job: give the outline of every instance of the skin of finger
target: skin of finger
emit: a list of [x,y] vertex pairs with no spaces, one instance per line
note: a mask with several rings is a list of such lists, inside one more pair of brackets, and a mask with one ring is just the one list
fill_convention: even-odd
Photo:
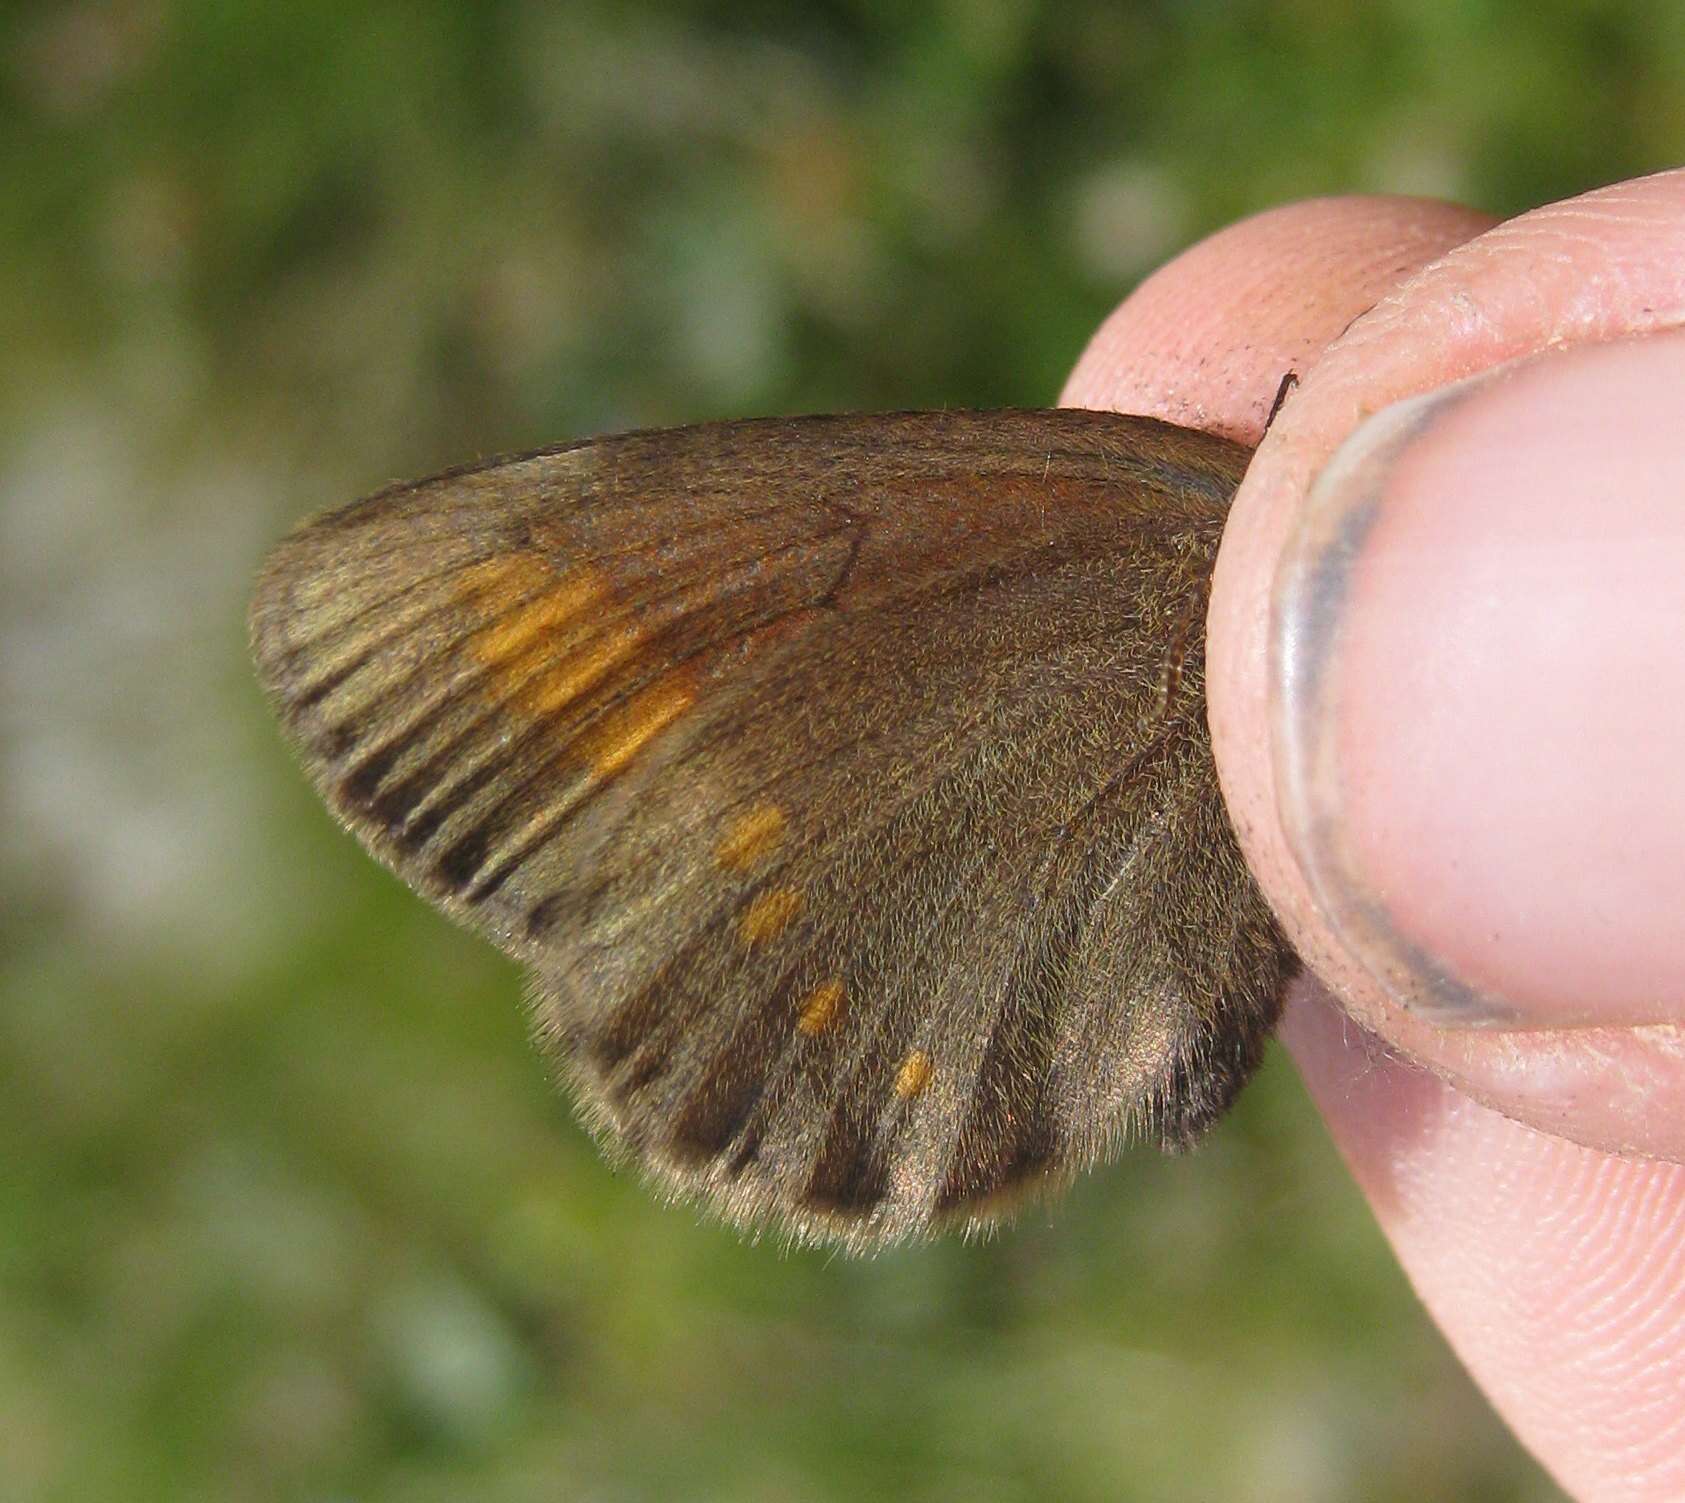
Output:
[[1177,257],[1140,285],[1099,328],[1065,385],[1059,404],[1149,415],[1256,446],[1284,375],[1305,379],[1327,346],[1370,307],[1420,268],[1495,223],[1490,216],[1440,201],[1380,196],[1311,199],[1261,213],[1214,234]]
[[1390,403],[1544,349],[1631,335],[1685,324],[1685,173],[1674,172],[1619,185],[1504,222],[1448,251],[1390,289],[1326,349],[1270,430],[1235,501],[1216,571],[1209,624],[1208,692],[1215,751],[1229,809],[1249,862],[1309,967],[1365,1025],[1478,1100],[1531,1126],[1613,1152],[1685,1159],[1685,1031],[1673,1027],[1520,1032],[1440,1029],[1394,1006],[1324,924],[1289,850],[1277,813],[1265,671],[1273,566],[1312,478],[1361,419]]
[[1399,1060],[1308,982],[1289,1010],[1281,1032],[1410,1279],[1463,1361],[1516,1433],[1571,1495],[1588,1503],[1660,1503],[1685,1497],[1685,1166],[1614,1157],[1538,1132],[1481,1106],[1430,1072]]
[[[1666,1165],[1613,1160],[1487,1112],[1359,1029],[1306,977],[1291,995],[1281,1033],[1424,1302],[1507,1420],[1547,1466],[1582,1498],[1641,1500],[1682,1495],[1668,1458],[1680,1453],[1677,1354],[1685,1351],[1678,1297],[1678,1170]],[[1173,263],[1137,291],[1105,325],[1071,379],[1066,397],[1086,404],[1188,420],[1204,412],[1209,426],[1255,442],[1279,377],[1272,365],[1283,349],[1295,349],[1307,376],[1323,343],[1387,291],[1387,243],[1414,234],[1424,263],[1491,222],[1449,206],[1352,199],[1290,206],[1229,229]],[[1197,309],[1212,347],[1188,348],[1186,319]],[[1353,253],[1350,277],[1321,250],[1336,242]],[[1320,288],[1316,298],[1270,291],[1296,285]]]

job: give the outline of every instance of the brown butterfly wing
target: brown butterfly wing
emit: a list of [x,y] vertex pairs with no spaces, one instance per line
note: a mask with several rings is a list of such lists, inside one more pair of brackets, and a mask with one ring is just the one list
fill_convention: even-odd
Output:
[[1135,1131],[1176,1147],[1220,1113],[1256,1063],[1293,961],[1239,857],[1218,793],[1204,715],[1202,642],[1209,573],[1243,449],[1141,418],[1056,411],[772,420],[606,439],[401,486],[308,525],[276,551],[252,607],[259,669],[323,796],[379,859],[534,969],[541,1035],[567,1063],[591,1123],[678,1189],[700,1193],[735,1220],[863,1245],[986,1216],[1013,1192],[1060,1181]]

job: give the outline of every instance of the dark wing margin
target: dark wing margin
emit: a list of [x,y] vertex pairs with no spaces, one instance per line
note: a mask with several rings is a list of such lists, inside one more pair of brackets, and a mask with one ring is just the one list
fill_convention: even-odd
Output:
[[1056,1186],[1133,1134],[1180,1147],[1219,1114],[1256,1064],[1294,961],[1242,863],[1217,790],[1203,703],[1203,622],[1211,563],[1245,450],[1143,418],[1060,410],[771,420],[622,436],[470,468],[388,491],[308,524],[275,551],[250,615],[258,671],[312,780],[341,821],[405,881],[532,967],[538,1035],[573,1081],[583,1113],[611,1149],[743,1225],[864,1248],[951,1224],[976,1228],[1024,1193]]

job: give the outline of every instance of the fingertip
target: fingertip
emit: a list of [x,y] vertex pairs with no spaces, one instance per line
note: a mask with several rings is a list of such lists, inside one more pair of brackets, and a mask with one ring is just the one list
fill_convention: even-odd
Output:
[[1103,323],[1080,358],[1060,397],[1060,404],[1140,413],[1256,445],[1261,436],[1284,374],[1306,375],[1326,346],[1379,297],[1426,261],[1490,224],[1489,218],[1455,204],[1392,195],[1313,198],[1273,208],[1214,232],[1146,279]]
[[[1354,1016],[1478,1100],[1542,1130],[1610,1151],[1673,1157],[1684,1155],[1677,1107],[1685,1098],[1685,1058],[1671,1029],[1591,1026],[1576,1032],[1448,1029],[1401,1006],[1346,938],[1342,918],[1319,901],[1293,848],[1278,787],[1280,767],[1272,745],[1271,598],[1284,550],[1318,475],[1366,417],[1403,400],[1542,351],[1614,339],[1685,323],[1685,172],[1625,184],[1523,216],[1435,258],[1396,287],[1325,352],[1261,445],[1231,514],[1214,582],[1208,649],[1208,706],[1226,803],[1251,866],[1307,965]],[[1409,735],[1410,727],[1387,697],[1389,671],[1408,671],[1409,655],[1396,637],[1384,661],[1369,670],[1375,734]],[[1398,846],[1413,840],[1413,826],[1394,821],[1391,838]],[[1427,889],[1443,877],[1432,866],[1411,878]],[[1626,1010],[1624,1020],[1668,1014]]]
[[1388,409],[1362,423],[1322,471],[1288,538],[1276,587],[1270,688],[1284,832],[1319,906],[1349,952],[1394,1001],[1443,1026],[1557,1027],[1671,1023],[1685,1019],[1685,798],[1677,772],[1685,758],[1685,518],[1685,452],[1677,443],[1677,392],[1685,388],[1685,335],[1671,334],[1552,352]]

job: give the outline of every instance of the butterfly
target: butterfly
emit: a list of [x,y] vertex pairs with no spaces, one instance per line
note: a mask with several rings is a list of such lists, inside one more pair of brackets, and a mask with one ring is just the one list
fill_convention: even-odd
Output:
[[609,1153],[744,1227],[863,1250],[951,1226],[974,1231],[1029,1195],[1051,1191],[1134,1137],[1181,1149],[1222,1113],[1256,1066],[1297,961],[1243,863],[1219,793],[1205,713],[1203,641],[1210,577],[1227,509],[1250,455],[1232,442],[1144,418],[1077,410],[915,413],[752,420],[598,438],[401,484],[309,522],[277,547],[261,573],[249,619],[258,673],[312,783],[367,849],[425,897],[514,956],[529,970],[534,1031]]

